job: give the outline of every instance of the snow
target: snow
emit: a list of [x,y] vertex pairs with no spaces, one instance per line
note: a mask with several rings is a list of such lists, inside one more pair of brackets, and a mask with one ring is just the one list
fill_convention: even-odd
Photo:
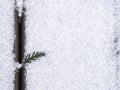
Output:
[[15,37],[14,32],[14,0],[1,0],[0,3],[0,13],[1,11],[0,16],[0,90],[13,90],[14,86],[14,82],[13,84],[14,80],[14,56],[13,52],[14,40]]
[[[119,86],[119,81],[116,81],[119,77],[117,69],[118,58],[114,52],[114,47],[116,47],[113,42],[115,37],[114,33],[116,29],[115,28],[115,24],[120,22],[116,22],[114,13],[119,14],[115,11],[114,0],[26,0],[25,3],[26,11],[25,16],[26,14],[26,21],[25,23],[26,29],[25,33],[26,35],[25,54],[31,53],[35,51],[44,51],[48,54],[45,57],[41,58],[27,66],[26,69],[27,73],[26,74],[26,90],[119,90],[120,84]],[[118,1],[115,2],[118,3]]]
[[114,41],[114,48],[113,48],[115,59],[116,57],[116,82],[118,83],[116,83],[118,87],[117,86],[117,90],[119,90],[120,88],[120,1],[118,0],[115,1],[117,2],[114,2],[113,6],[114,4],[114,11],[115,11],[113,15],[114,15],[114,22],[115,20],[114,27],[114,38],[115,36]]
[[19,14],[18,14],[21,18],[22,14],[24,5],[24,0],[15,0],[16,2],[16,10],[17,10]]

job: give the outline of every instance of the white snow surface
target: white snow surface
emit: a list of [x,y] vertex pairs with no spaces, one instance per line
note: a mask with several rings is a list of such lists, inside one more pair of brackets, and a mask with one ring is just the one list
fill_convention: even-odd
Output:
[[114,11],[115,11],[113,15],[114,15],[114,22],[115,20],[114,27],[114,53],[117,53],[116,58],[117,59],[116,62],[116,76],[117,86],[118,84],[117,90],[120,90],[120,0],[116,0],[116,2],[114,2]]
[[13,48],[15,35],[14,34],[14,0],[0,0],[0,90],[13,90],[14,86],[14,60]]
[[24,0],[15,0],[16,2],[16,10],[17,10],[19,14],[18,14],[21,18],[22,14],[24,5]]
[[35,51],[44,51],[48,54],[46,56],[37,60],[37,61],[33,62],[26,67],[27,71],[26,76],[26,86],[27,84],[26,90],[119,90],[120,85],[116,82],[118,78],[116,74],[116,58],[113,52],[114,43],[113,45],[114,35],[114,24],[116,21],[114,18],[114,0],[26,0],[25,5],[27,10],[25,14],[26,16],[26,32],[25,30],[26,35],[26,39],[25,54],[31,53]]

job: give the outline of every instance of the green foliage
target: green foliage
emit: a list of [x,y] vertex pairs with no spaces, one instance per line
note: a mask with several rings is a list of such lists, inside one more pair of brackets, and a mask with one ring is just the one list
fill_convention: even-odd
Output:
[[38,52],[34,52],[31,54],[26,55],[23,61],[22,67],[23,67],[27,64],[31,63],[32,61],[36,61],[37,59],[46,55],[45,52],[41,52],[37,51]]

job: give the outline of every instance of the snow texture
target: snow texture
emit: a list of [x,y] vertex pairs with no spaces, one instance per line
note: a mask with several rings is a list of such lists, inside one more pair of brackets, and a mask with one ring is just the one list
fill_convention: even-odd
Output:
[[25,54],[31,53],[35,51],[44,51],[48,54],[44,57],[39,59],[26,67],[27,71],[26,76],[26,90],[120,90],[119,67],[118,62],[119,64],[119,54],[115,53],[119,48],[119,42],[114,43],[119,40],[114,38],[119,38],[119,30],[120,26],[119,3],[120,1],[114,0],[26,0],[25,3],[26,11],[25,16],[26,14],[26,32],[25,30],[26,37]]
[[14,80],[14,56],[13,52],[14,40],[15,37],[14,32],[14,0],[1,0],[0,3],[0,90],[13,90],[14,86],[14,82],[13,84]]
[[16,10],[17,10],[19,14],[18,14],[21,18],[22,14],[24,5],[24,0],[15,0],[16,2]]
[[116,57],[116,74],[115,72],[116,76],[117,87],[118,85],[117,90],[119,90],[120,88],[120,0],[116,0],[116,2],[114,2],[113,6],[114,4],[114,14],[113,12],[114,18],[114,22],[115,20],[114,27],[114,38],[113,43],[114,41],[114,47],[113,45],[114,49],[113,47],[114,56]]

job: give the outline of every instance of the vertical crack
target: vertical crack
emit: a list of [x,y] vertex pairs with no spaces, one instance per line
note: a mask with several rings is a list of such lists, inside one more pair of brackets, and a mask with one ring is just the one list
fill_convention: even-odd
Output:
[[[20,18],[19,13],[15,8],[15,32],[16,36],[15,45],[15,49],[16,59],[15,57],[16,61],[17,62],[21,64],[22,64],[24,56],[24,47],[25,35],[25,31],[24,33],[25,30],[24,25],[25,27],[24,22],[24,12],[22,12],[22,16]],[[16,71],[15,80],[15,90],[25,90],[25,75],[24,71],[25,73],[25,68],[23,67],[21,68]]]
[[[18,51],[19,55],[18,61],[21,65],[22,64],[24,55],[24,16],[23,14],[20,18],[18,15],[18,49],[19,47]],[[24,71],[25,69],[24,68],[20,68],[18,72],[19,78],[18,77],[19,81],[19,90],[24,90]]]

